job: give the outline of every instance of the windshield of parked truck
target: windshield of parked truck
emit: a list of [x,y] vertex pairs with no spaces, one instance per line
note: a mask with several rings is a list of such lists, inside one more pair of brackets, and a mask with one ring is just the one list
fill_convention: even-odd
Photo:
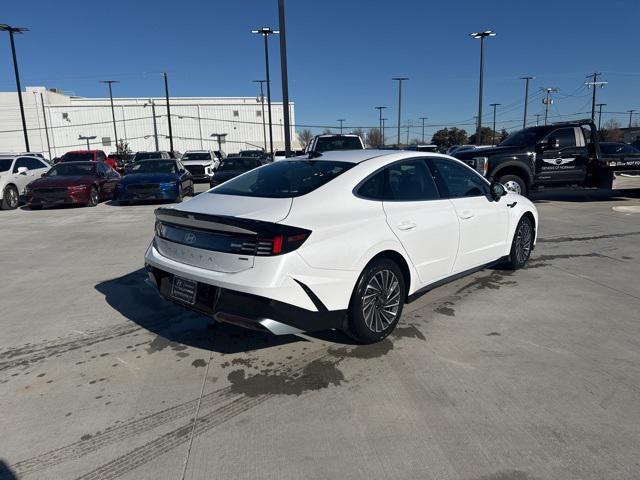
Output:
[[207,152],[193,152],[189,153],[185,153],[180,160],[185,161],[193,161],[195,160],[200,161],[204,161],[211,160],[211,154]]
[[539,127],[531,127],[512,133],[497,146],[528,146],[537,144],[543,137],[556,127],[548,126],[543,126]]
[[270,198],[284,198],[301,196],[314,190],[327,183],[355,165],[355,163],[330,161],[311,161],[307,160],[301,161],[293,160],[289,161],[277,162],[252,171],[231,180],[212,190],[211,193],[244,196]]

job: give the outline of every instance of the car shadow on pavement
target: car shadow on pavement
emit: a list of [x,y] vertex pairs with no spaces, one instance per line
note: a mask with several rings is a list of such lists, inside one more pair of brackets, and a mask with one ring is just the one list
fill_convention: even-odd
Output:
[[129,320],[159,336],[150,344],[150,348],[162,349],[168,347],[178,351],[183,345],[223,353],[237,353],[250,351],[293,343],[306,341],[304,338],[292,335],[275,336],[269,333],[243,329],[229,324],[216,323],[210,318],[190,311],[161,298],[153,287],[145,283],[147,275],[143,268],[120,277],[95,284],[95,289],[102,294],[109,305]]
[[0,459],[0,480],[17,480],[18,477],[16,475],[10,468],[7,463]]
[[605,189],[582,190],[574,189],[563,189],[543,191],[536,192],[531,194],[530,199],[535,203],[548,203],[553,201],[570,202],[618,202],[629,201],[629,199],[635,199],[640,198],[640,189],[634,188],[629,189],[615,189],[611,190]]

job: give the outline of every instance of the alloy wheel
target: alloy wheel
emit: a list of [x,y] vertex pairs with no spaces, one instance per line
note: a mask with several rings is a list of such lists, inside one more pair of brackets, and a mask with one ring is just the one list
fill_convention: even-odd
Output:
[[530,222],[526,221],[522,221],[516,234],[515,249],[515,255],[518,263],[523,264],[527,261],[531,253],[532,237],[532,228]]
[[90,194],[91,198],[90,197],[91,205],[96,206],[99,202],[99,197],[98,193],[96,189],[92,189]]
[[8,188],[6,193],[7,197],[7,205],[8,205],[10,209],[15,209],[18,205],[18,195],[17,191],[13,188]]
[[384,269],[377,272],[369,281],[364,290],[362,298],[362,311],[366,326],[372,331],[377,333],[382,332],[391,326],[394,322],[397,316],[400,306],[400,285],[397,277],[392,271]]

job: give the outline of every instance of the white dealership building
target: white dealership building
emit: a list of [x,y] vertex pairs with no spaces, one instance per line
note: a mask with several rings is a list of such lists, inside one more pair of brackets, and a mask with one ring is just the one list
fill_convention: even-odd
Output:
[[[48,158],[59,156],[70,150],[86,149],[87,141],[78,137],[97,137],[89,141],[91,149],[104,150],[107,154],[116,150],[110,98],[88,98],[70,95],[56,89],[48,89],[44,87],[28,87],[22,94],[31,152],[42,152]],[[265,148],[265,139],[261,98],[257,97],[170,97],[170,106],[174,149],[182,152],[193,149],[218,149],[217,135],[221,134],[222,148],[227,154],[247,149]],[[156,131],[159,150],[169,150],[169,128],[165,97],[145,98],[113,98],[118,140],[126,141],[132,151],[156,151]],[[0,152],[25,152],[25,144],[17,94],[13,92],[0,92]],[[283,107],[281,102],[272,102],[273,139],[274,149],[284,149]],[[264,104],[267,147],[269,142],[268,113],[266,99]],[[295,126],[294,104],[290,102],[290,123]],[[291,136],[294,148],[299,146],[292,127]]]

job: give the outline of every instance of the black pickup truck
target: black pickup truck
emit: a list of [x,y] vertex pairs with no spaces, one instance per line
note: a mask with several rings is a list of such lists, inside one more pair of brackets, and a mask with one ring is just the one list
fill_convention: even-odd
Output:
[[581,120],[527,128],[513,133],[495,147],[460,152],[454,155],[491,180],[497,180],[510,190],[526,195],[530,192],[541,188],[575,186],[590,188],[611,188],[615,171],[640,170],[640,152],[618,153],[612,154],[601,148],[595,124],[590,120]]

